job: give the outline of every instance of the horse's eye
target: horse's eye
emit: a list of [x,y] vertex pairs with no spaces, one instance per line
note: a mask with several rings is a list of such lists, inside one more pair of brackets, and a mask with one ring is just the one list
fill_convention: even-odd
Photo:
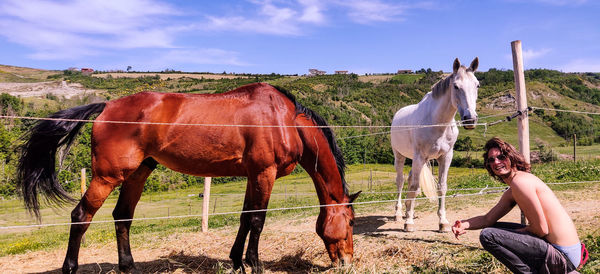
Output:
[[459,87],[455,84],[454,83],[454,88],[457,89],[459,89]]
[[354,220],[350,220],[349,224],[350,226],[354,226]]
[[477,88],[481,87],[480,86],[480,84],[477,84]]

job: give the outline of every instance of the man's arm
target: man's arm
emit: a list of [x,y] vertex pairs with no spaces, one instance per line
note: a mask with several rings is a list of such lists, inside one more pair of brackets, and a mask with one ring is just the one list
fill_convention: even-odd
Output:
[[536,184],[539,179],[533,175],[529,174],[523,174],[520,176],[515,176],[511,186],[513,190],[513,196],[520,208],[523,212],[529,223],[524,229],[524,230],[532,233],[541,238],[545,237],[549,232],[548,224],[539,198],[536,191]]
[[461,235],[466,233],[466,230],[472,230],[484,228],[492,225],[498,220],[504,216],[514,207],[516,203],[512,196],[512,190],[509,188],[501,197],[499,201],[489,212],[484,215],[473,217],[466,220],[457,220],[452,228],[452,230],[457,238]]

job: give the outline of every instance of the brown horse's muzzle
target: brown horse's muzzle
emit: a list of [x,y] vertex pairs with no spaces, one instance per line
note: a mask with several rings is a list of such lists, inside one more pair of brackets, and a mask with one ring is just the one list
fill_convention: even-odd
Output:
[[332,260],[332,265],[335,266],[345,266],[350,265],[352,264],[353,256],[352,254],[341,254],[341,251],[340,253],[335,256],[335,257],[330,255],[330,256]]
[[352,264],[352,260],[353,258],[352,254],[346,254],[342,256],[340,256],[341,258],[341,265],[348,265]]

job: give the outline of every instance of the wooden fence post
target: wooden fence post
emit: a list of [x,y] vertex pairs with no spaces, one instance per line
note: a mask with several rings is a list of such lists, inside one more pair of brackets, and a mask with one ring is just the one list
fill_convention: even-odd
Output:
[[[518,118],[517,122],[519,138],[519,148],[524,157],[526,162],[530,164],[529,127],[527,109],[527,99],[522,56],[522,47],[520,39],[511,43],[513,62],[515,87],[516,95],[517,111],[524,111]],[[521,223],[525,225],[526,220],[522,210],[521,213]]]
[[85,193],[86,189],[86,170],[87,169],[83,168],[81,170],[81,196],[82,198]]
[[576,162],[576,134],[573,134],[573,161]]
[[205,177],[204,186],[203,198],[202,215],[202,232],[205,233],[208,231],[208,221],[209,205],[210,193],[211,177]]

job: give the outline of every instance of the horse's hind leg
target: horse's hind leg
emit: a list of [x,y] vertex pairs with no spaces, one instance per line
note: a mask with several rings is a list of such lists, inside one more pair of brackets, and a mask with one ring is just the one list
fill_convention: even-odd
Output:
[[70,233],[66,257],[62,269],[63,273],[76,273],[78,266],[78,257],[82,236],[89,227],[89,223],[80,223],[83,222],[90,222],[97,211],[110,193],[118,183],[114,183],[108,182],[97,176],[93,176],[90,186],[78,204],[71,213],[71,219],[72,223],[70,229]]
[[445,202],[446,195],[447,191],[447,177],[453,154],[451,149],[446,155],[444,155],[438,159],[439,165],[439,177],[438,184],[437,189],[438,187],[439,204],[438,208],[439,224],[439,232],[448,232],[452,229],[446,217]]
[[[245,242],[250,229],[250,217],[251,217],[249,213],[242,213],[240,219],[240,226],[237,234],[236,239],[233,245],[229,256],[233,263],[234,270],[242,268],[242,273],[245,273],[242,257],[243,257],[243,254]],[[245,198],[243,208],[244,212],[248,208],[247,203],[248,199]],[[248,189],[246,192],[246,197],[248,197]]]
[[115,223],[116,235],[119,259],[119,270],[123,272],[128,272],[135,268],[133,258],[131,254],[129,236],[130,228],[132,221],[128,220],[133,218],[135,208],[140,198],[146,180],[156,166],[157,163],[151,158],[147,158],[138,168],[135,172],[134,172],[123,182],[117,204],[112,214],[116,222]]
[[[237,236],[229,257],[233,260],[235,270],[241,266],[241,259],[246,235],[250,232],[245,262],[252,267],[253,272],[261,272],[258,256],[258,248],[259,240],[264,224],[266,216],[266,211],[259,211],[261,212],[242,213],[240,227]],[[249,175],[244,204],[244,210],[261,210],[267,208],[274,181],[275,181],[277,170],[275,166],[273,166],[256,175]]]
[[413,159],[411,172],[411,176],[409,176],[409,189],[407,193],[406,202],[406,219],[404,229],[407,232],[412,232],[415,230],[414,219],[414,209],[416,202],[415,198],[420,188],[419,183],[421,171],[425,163],[422,157],[416,155]]
[[395,160],[394,165],[397,173],[396,180],[397,189],[398,195],[397,201],[395,209],[395,221],[400,222],[402,219],[402,209],[401,198],[403,186],[405,181],[403,171],[404,166],[406,157],[397,152],[394,152]]

